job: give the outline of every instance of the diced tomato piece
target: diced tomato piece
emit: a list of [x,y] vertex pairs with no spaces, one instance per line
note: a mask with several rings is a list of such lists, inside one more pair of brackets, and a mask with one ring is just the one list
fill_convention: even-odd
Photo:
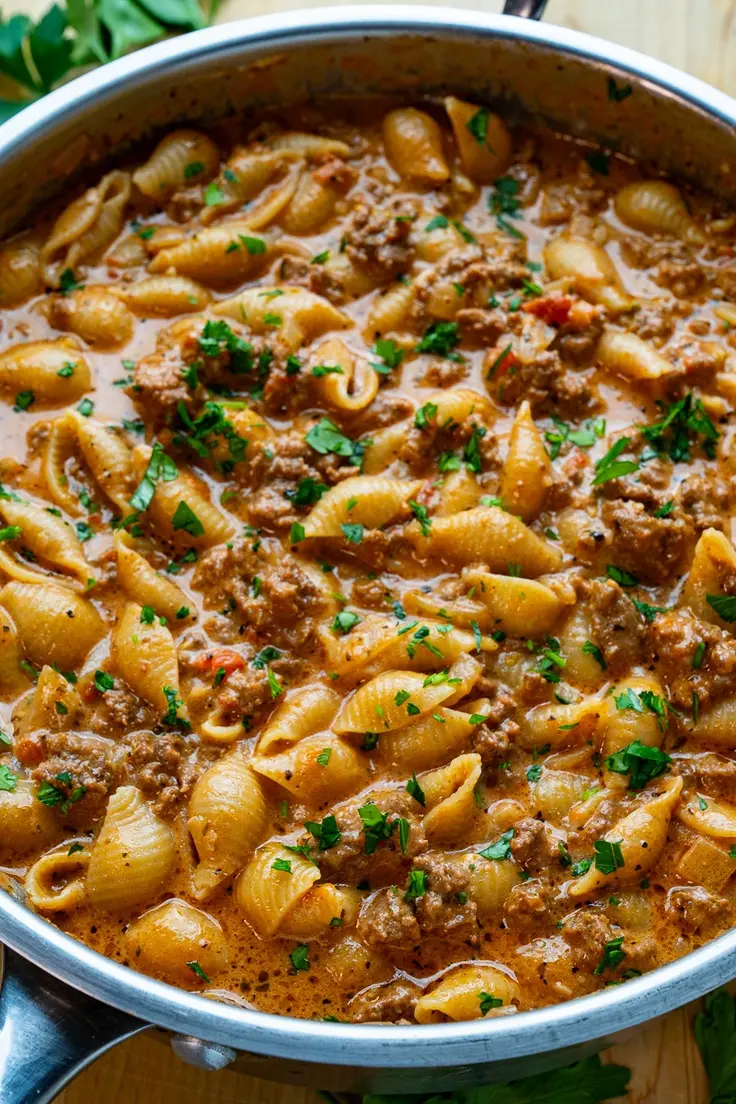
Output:
[[523,310],[538,317],[547,324],[559,326],[566,323],[573,304],[572,298],[565,296],[543,296],[531,300],[524,304]]
[[520,360],[515,351],[509,346],[502,347],[498,347],[489,351],[486,358],[487,372],[487,378],[490,380],[496,380],[512,369],[519,366]]
[[200,671],[206,671],[213,674],[220,669],[224,669],[225,673],[228,674],[245,666],[245,659],[235,649],[221,648],[212,652],[208,652],[198,657],[193,661],[193,665]]
[[44,755],[44,749],[42,741],[38,735],[34,734],[21,738],[15,745],[13,750],[19,761],[25,766],[29,767],[38,765],[43,761]]

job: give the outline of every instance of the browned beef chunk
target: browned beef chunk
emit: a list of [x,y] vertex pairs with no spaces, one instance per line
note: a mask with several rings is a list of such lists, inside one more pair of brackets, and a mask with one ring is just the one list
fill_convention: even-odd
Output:
[[412,982],[404,979],[399,979],[385,984],[372,986],[356,995],[350,1003],[349,1008],[350,1019],[355,1022],[413,1022],[415,1005],[422,994],[421,988]]

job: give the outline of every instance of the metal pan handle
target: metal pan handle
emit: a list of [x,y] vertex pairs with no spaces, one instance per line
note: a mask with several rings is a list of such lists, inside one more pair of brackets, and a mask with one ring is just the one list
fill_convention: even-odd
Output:
[[505,0],[503,10],[503,14],[512,15],[523,18],[535,20],[541,19],[547,4],[547,0]]
[[61,1090],[85,1067],[113,1046],[151,1026],[127,1014],[110,1007],[69,987],[6,948],[0,947],[2,963],[2,986],[0,990],[0,1101],[5,1104],[50,1104]]

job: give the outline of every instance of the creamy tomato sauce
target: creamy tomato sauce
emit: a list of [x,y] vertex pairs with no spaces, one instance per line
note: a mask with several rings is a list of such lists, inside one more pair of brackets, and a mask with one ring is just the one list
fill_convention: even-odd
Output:
[[685,954],[733,924],[736,859],[736,554],[731,546],[732,410],[736,399],[734,217],[718,200],[643,178],[628,160],[541,130],[511,130],[482,107],[452,100],[418,108],[347,104],[203,132],[179,130],[5,246],[0,254],[2,431],[0,599],[5,656],[0,658],[0,860],[6,887],[73,936],[126,965],[223,1000],[302,1017],[422,1022],[504,1015],[590,993]]

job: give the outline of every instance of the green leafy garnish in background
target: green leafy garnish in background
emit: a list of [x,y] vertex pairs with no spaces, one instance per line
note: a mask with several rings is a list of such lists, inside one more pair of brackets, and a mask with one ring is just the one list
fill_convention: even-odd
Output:
[[710,1089],[709,1104],[736,1104],[736,1001],[725,989],[719,989],[705,997],[705,1010],[696,1016],[694,1023],[694,1033],[708,1077]]
[[[446,1093],[413,1095],[398,1095],[368,1094],[363,1096],[361,1104],[602,1104],[620,1097],[626,1093],[631,1071],[625,1066],[601,1064],[599,1056],[595,1055],[567,1067],[531,1076],[506,1084],[493,1084]],[[360,1098],[321,1091],[318,1095],[329,1104],[344,1104]],[[717,1104],[727,1104],[724,1096]]]
[[116,59],[131,50],[157,41],[172,33],[200,29],[214,18],[221,0],[212,0],[206,17],[196,0],[63,0],[63,7],[55,3],[36,24],[26,15],[17,14],[0,23],[0,73],[18,85],[18,98],[0,98],[0,122],[5,121],[82,69]]

